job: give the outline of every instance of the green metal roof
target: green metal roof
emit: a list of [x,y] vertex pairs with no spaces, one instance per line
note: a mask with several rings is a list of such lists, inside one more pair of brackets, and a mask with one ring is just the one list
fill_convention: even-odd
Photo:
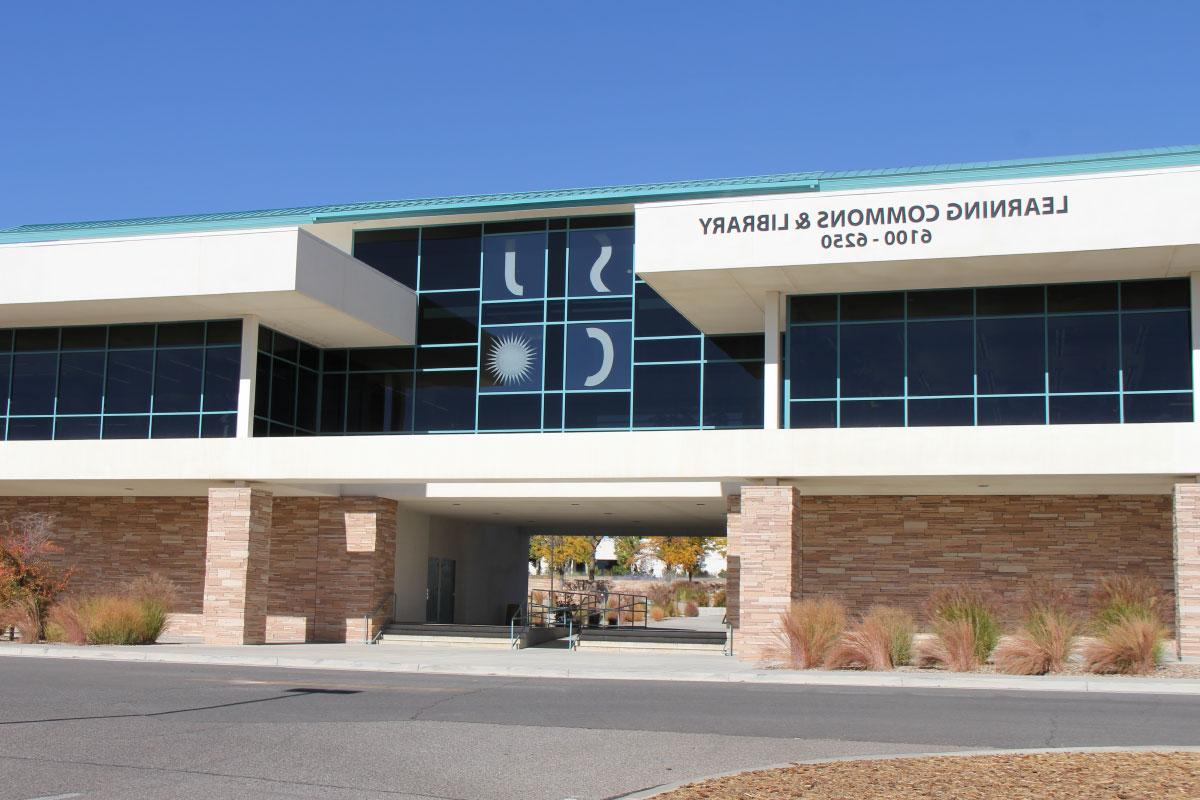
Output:
[[477,212],[627,204],[636,202],[775,193],[822,191],[927,184],[935,184],[1200,165],[1200,145],[1192,145],[1073,156],[852,171],[806,172],[711,180],[699,180],[589,188],[369,202],[237,212],[228,212],[114,220],[24,225],[0,230],[0,243],[260,227]]

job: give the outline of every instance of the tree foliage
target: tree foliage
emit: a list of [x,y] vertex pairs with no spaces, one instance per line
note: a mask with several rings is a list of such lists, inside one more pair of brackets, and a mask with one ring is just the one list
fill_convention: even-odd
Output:
[[638,572],[645,554],[645,540],[639,536],[621,536],[615,538],[614,548],[617,565],[617,571],[621,574],[632,574]]
[[682,572],[690,579],[701,570],[705,556],[718,550],[723,544],[725,540],[715,537],[661,536],[650,537],[648,550],[653,556],[663,562],[667,573]]
[[22,630],[22,638],[34,641],[42,635],[46,610],[65,589],[73,573],[73,569],[62,569],[55,563],[54,556],[62,551],[52,542],[53,518],[44,514],[27,514],[0,521],[0,611],[7,617],[26,620],[25,626],[34,630]]
[[561,572],[564,565],[583,564],[587,567],[589,578],[594,578],[595,572],[596,552],[604,536],[581,536],[537,535],[530,537],[530,559],[539,563],[544,560],[550,570]]

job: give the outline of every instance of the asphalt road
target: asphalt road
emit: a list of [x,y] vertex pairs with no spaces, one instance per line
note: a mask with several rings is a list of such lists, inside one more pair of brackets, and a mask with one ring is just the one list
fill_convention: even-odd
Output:
[[692,777],[807,758],[983,748],[1130,745],[1200,745],[1200,697],[816,687],[768,685],[517,679],[0,658],[0,799],[67,798],[518,798],[524,800],[607,797]]

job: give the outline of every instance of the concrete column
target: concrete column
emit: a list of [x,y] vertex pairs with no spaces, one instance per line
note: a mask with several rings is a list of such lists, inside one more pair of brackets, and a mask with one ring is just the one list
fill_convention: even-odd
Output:
[[789,486],[744,486],[742,490],[738,529],[733,532],[740,564],[739,630],[735,642],[735,655],[742,660],[757,661],[772,657],[778,649],[780,617],[801,593],[801,537],[798,490]]
[[210,488],[209,493],[203,612],[204,640],[206,644],[265,644],[273,497],[269,491],[245,487]]
[[1200,659],[1200,483],[1176,484],[1174,490],[1174,508],[1173,521],[1176,639],[1177,653],[1182,658]]
[[782,384],[780,334],[781,329],[780,292],[767,292],[764,301],[764,375],[763,379],[764,395],[763,428],[769,430],[775,430],[781,427],[780,401]]
[[240,367],[236,431],[236,438],[247,438],[252,436],[254,416],[254,402],[256,386],[259,322],[257,317],[245,317],[243,320],[240,358]]
[[1191,344],[1193,352],[1192,365],[1193,376],[1192,380],[1193,394],[1193,422],[1200,422],[1200,273],[1190,273],[1191,328]]
[[[396,521],[396,501],[375,497],[342,497],[321,500],[318,522],[318,582],[316,596],[315,637],[318,641],[360,642],[377,631],[377,626],[391,619],[392,609],[388,600],[392,594],[395,571]],[[364,627],[364,616],[370,617]]]

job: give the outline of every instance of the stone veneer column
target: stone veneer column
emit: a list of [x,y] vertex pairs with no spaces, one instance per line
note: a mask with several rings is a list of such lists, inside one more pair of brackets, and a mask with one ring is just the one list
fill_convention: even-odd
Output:
[[273,500],[271,492],[244,487],[209,489],[203,613],[203,630],[205,644],[265,644],[268,594],[270,539]]
[[747,486],[742,489],[739,519],[736,530],[732,532],[737,546],[730,545],[739,558],[739,627],[734,642],[734,654],[742,660],[757,661],[771,657],[778,648],[780,617],[801,593],[801,539],[798,490],[789,486]]
[[1200,483],[1174,485],[1174,568],[1176,607],[1177,652],[1179,656],[1200,659]]

